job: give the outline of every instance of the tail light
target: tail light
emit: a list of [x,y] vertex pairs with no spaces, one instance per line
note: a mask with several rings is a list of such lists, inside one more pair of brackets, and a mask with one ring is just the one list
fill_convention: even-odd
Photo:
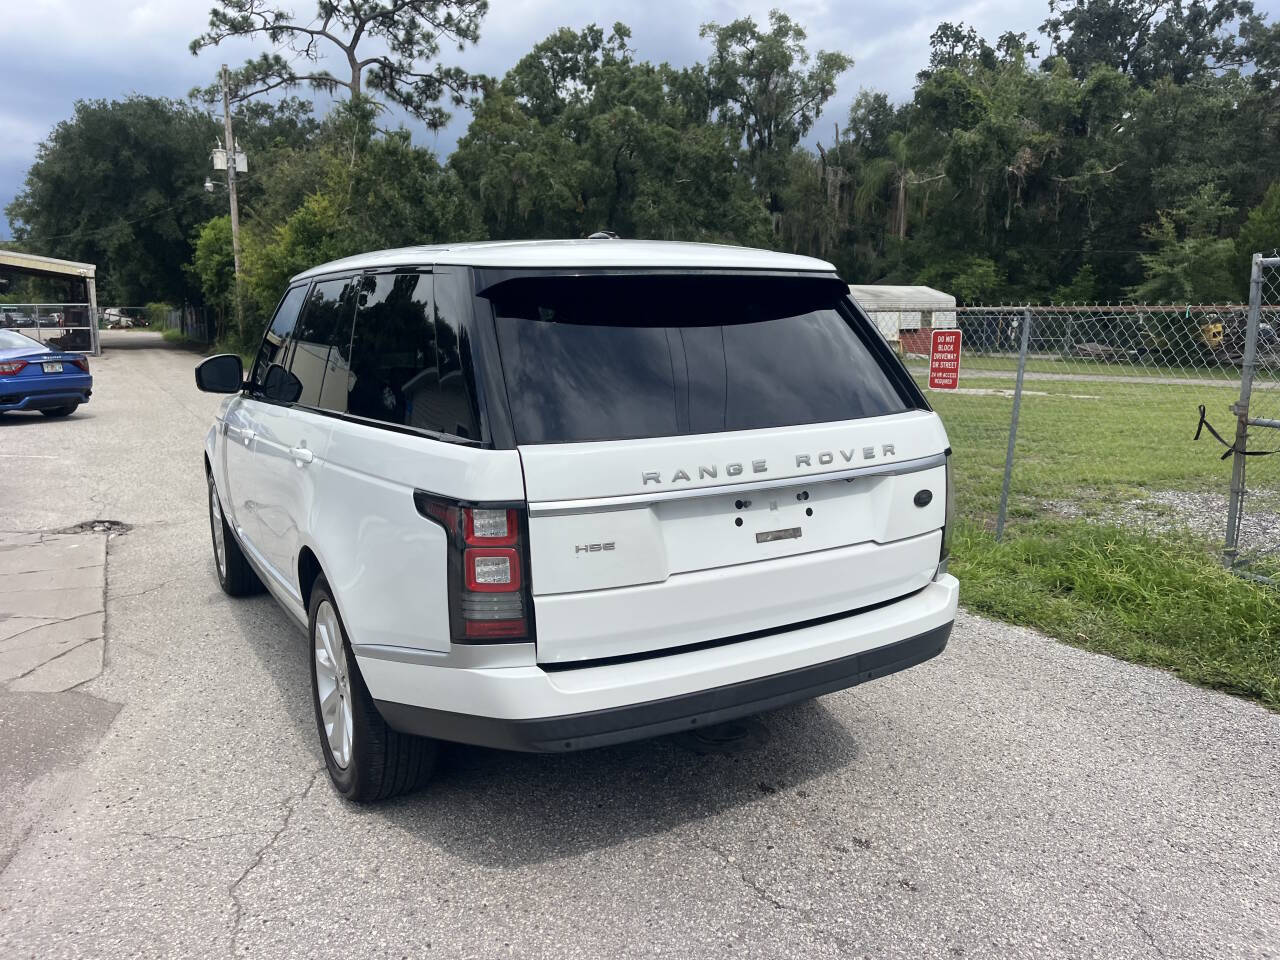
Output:
[[527,523],[524,508],[505,505],[466,505],[417,490],[413,496],[419,513],[443,527],[448,539],[448,589],[452,640],[457,643],[522,642],[534,640],[532,601],[527,579],[528,561]]
[[89,373],[89,363],[87,357],[81,356],[72,359],[68,362],[81,369],[84,373]]
[[0,362],[0,375],[7,376],[14,375],[22,371],[29,363],[24,360]]

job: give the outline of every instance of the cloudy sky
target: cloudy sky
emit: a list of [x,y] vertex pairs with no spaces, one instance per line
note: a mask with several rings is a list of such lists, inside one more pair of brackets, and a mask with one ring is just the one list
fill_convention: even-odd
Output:
[[[236,64],[262,48],[248,44],[228,44],[193,58],[186,46],[206,26],[209,0],[9,0],[0,29],[0,63],[4,64],[5,94],[0,100],[0,210],[19,190],[37,145],[57,122],[70,116],[75,99],[118,98],[134,93],[182,97],[194,86],[209,83],[222,61]],[[895,100],[909,97],[915,72],[925,63],[929,35],[940,20],[964,20],[992,40],[1006,28],[1033,34],[1046,15],[1047,0],[898,0],[892,3],[858,3],[853,0],[794,0],[784,8],[809,31],[810,49],[834,49],[855,57],[855,66],[840,82],[839,92],[820,122],[819,137],[831,129],[828,120],[844,121],[849,104],[860,87],[886,90]],[[535,43],[560,26],[607,25],[619,20],[630,24],[638,57],[681,65],[705,58],[707,47],[698,36],[699,24],[750,14],[762,23],[781,0],[657,0],[640,4],[619,0],[492,0],[479,45],[452,59],[472,70],[501,75]],[[420,133],[416,139],[446,155],[468,123],[464,110],[440,134]],[[313,0],[281,0],[281,5],[306,15]],[[8,237],[8,223],[0,216],[0,236]],[[1258,7],[1270,7],[1280,0],[1265,0]]]

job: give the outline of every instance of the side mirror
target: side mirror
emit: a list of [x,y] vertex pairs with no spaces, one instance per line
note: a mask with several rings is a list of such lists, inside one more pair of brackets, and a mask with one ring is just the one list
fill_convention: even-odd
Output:
[[241,390],[243,385],[243,370],[241,358],[234,354],[224,354],[206,358],[195,367],[195,382],[200,391],[215,393],[235,393]]
[[264,375],[260,393],[267,399],[284,403],[295,403],[302,393],[302,385],[300,380],[286,368],[278,364],[271,364]]

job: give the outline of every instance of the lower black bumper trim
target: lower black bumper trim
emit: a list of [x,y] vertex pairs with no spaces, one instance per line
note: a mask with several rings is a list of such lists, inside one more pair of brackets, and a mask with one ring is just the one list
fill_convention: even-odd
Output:
[[604,746],[717,724],[847,688],[921,663],[943,652],[954,624],[948,623],[916,636],[850,656],[794,670],[675,697],[571,715],[513,720],[469,715],[385,701],[375,701],[386,723],[401,732],[475,745],[527,752],[565,752]]

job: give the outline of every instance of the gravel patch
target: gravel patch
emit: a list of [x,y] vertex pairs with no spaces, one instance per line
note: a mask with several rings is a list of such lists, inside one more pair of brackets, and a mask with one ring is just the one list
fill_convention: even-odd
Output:
[[[949,390],[950,393],[960,395],[985,396],[997,396],[1011,399],[1015,396],[1017,391],[1013,389],[962,387],[957,387]],[[1100,395],[1088,394],[1067,394],[1023,389],[1022,397],[1052,397],[1062,399],[1086,399],[1091,400],[1100,399]]]
[[[1105,501],[1051,500],[1043,502],[1045,508],[1063,517],[1095,519],[1127,526],[1136,526],[1148,532],[1162,534],[1190,532],[1203,539],[1220,544],[1224,536],[1229,498],[1218,493],[1161,490],[1123,501]],[[1241,528],[1241,552],[1280,553],[1280,494],[1264,493],[1247,497]]]

